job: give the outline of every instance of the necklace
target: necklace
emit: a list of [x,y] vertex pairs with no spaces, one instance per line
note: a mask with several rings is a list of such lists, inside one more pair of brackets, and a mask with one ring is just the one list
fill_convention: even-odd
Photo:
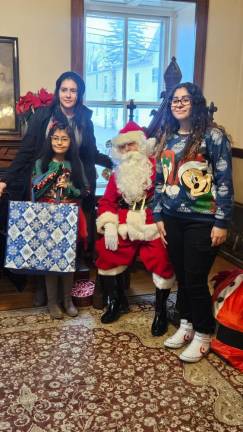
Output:
[[179,136],[180,135],[189,135],[190,133],[190,131],[187,131],[180,129],[178,131]]

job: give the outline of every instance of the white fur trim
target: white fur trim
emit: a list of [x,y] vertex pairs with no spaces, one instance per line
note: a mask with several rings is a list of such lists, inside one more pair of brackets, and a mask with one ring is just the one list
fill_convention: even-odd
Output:
[[146,210],[142,210],[136,211],[129,210],[127,214],[127,223],[128,235],[131,241],[139,240],[142,241],[144,240],[144,229],[146,218]]
[[127,237],[128,232],[127,225],[127,224],[120,224],[118,227],[118,233],[122,238],[124,241]]
[[107,223],[114,223],[117,227],[118,225],[118,215],[108,211],[100,215],[96,220],[97,232],[101,234],[104,234],[104,225]]
[[154,273],[152,275],[153,281],[156,287],[156,288],[161,289],[171,289],[173,288],[176,281],[174,274],[171,278],[167,279],[164,278]]
[[127,229],[128,235],[131,241],[139,240],[142,241],[151,241],[156,239],[160,237],[157,226],[155,223],[151,224],[146,224],[146,210],[134,211],[130,210],[127,215]]
[[243,274],[240,274],[236,276],[234,280],[234,284],[232,284],[232,287],[230,282],[224,289],[220,291],[219,296],[220,297],[224,300],[218,303],[217,300],[214,302],[214,313],[216,320],[217,318],[217,316],[221,309],[224,305],[224,303],[228,297],[232,295],[236,289],[240,286],[243,281]]
[[124,144],[128,144],[134,142],[139,142],[143,137],[143,139],[146,138],[144,132],[140,130],[136,131],[130,131],[125,133],[121,133],[115,137],[111,140],[112,144],[116,147]]
[[147,156],[151,156],[154,155],[155,152],[156,138],[148,138],[146,141],[146,154]]
[[151,241],[156,239],[160,237],[156,223],[152,223],[154,224],[149,224],[145,225],[144,230],[144,240],[147,241]]
[[137,228],[138,229],[140,229],[141,226],[145,225],[146,217],[146,210],[142,209],[144,210],[139,210],[137,211],[129,210],[127,214],[127,224],[131,225]]
[[120,266],[110,269],[106,270],[100,269],[98,269],[98,274],[103,275],[111,276],[115,276],[124,272],[127,268],[127,266]]

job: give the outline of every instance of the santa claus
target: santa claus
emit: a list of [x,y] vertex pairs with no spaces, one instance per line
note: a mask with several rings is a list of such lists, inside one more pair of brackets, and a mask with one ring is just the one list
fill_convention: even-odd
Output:
[[173,269],[168,258],[167,251],[162,242],[152,215],[151,206],[154,191],[155,171],[155,159],[150,156],[154,149],[155,138],[147,139],[143,130],[135,123],[130,121],[112,141],[113,156],[117,163],[116,169],[110,178],[103,197],[99,200],[98,207],[97,230],[100,235],[96,243],[96,248],[98,256],[96,263],[102,288],[106,294],[108,301],[107,311],[101,317],[102,323],[109,323],[118,319],[121,313],[128,310],[128,305],[125,293],[125,280],[124,273],[138,255],[148,271],[152,273],[153,281],[156,287],[156,298],[155,315],[151,330],[154,337],[164,334],[167,329],[166,302],[171,288],[174,284],[175,280]]

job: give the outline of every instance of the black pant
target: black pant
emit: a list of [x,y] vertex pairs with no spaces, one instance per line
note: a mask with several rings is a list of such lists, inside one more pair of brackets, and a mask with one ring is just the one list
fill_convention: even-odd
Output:
[[165,217],[164,220],[168,244],[168,252],[176,274],[178,285],[178,290],[177,305],[181,319],[186,319],[193,324],[193,329],[199,332],[208,334],[213,333],[215,324],[212,311],[211,298],[208,286],[208,276],[212,265],[215,259],[218,249],[217,247],[212,247],[210,234],[213,226],[210,222],[206,222],[188,221],[184,219],[169,217]]

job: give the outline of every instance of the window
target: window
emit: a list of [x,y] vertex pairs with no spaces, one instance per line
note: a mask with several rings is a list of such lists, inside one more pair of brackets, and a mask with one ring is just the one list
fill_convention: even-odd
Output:
[[103,92],[106,93],[108,92],[108,77],[106,76],[104,76],[104,88]]
[[155,68],[152,69],[152,81],[153,83],[158,81],[159,73],[159,69],[155,67]]
[[[104,153],[110,152],[106,147],[106,141],[115,136],[127,121],[128,115],[127,106],[129,99],[134,99],[136,106],[134,119],[142,126],[148,126],[151,120],[150,114],[153,109],[157,109],[160,103],[160,95],[164,85],[163,74],[171,59],[172,55],[183,58],[181,69],[185,80],[193,81],[193,72],[195,45],[195,3],[181,3],[176,13],[163,13],[163,8],[157,10],[154,14],[144,9],[144,14],[138,14],[138,9],[123,10],[113,3],[105,12],[97,2],[88,0],[86,5],[85,28],[85,61],[86,103],[92,110],[99,106],[99,115],[93,115],[93,119],[98,149]],[[104,181],[100,174],[103,168],[97,167],[99,176],[97,183],[98,187],[103,185]],[[181,40],[183,34],[186,34],[187,42],[186,46]],[[190,44],[190,50],[185,48]],[[98,82],[104,84],[98,86]]]
[[135,73],[135,92],[139,92],[139,73]]

